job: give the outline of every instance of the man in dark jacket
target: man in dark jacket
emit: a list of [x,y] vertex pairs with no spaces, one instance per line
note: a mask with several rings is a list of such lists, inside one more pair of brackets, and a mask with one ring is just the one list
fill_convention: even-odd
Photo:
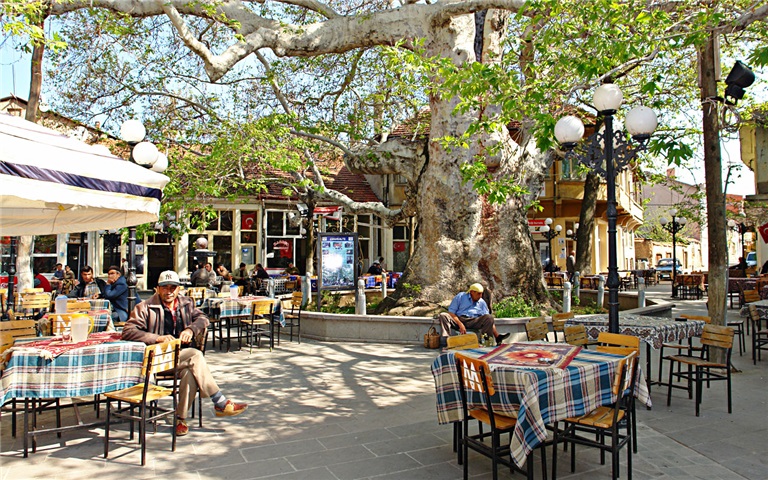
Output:
[[81,268],[80,273],[80,281],[74,291],[74,296],[77,298],[91,298],[95,299],[100,298],[104,298],[106,283],[102,280],[94,277],[94,273],[91,266],[86,266]]
[[210,273],[206,269],[203,263],[200,263],[197,270],[191,275],[190,281],[193,287],[208,287],[210,282]]
[[[122,332],[122,340],[139,341],[151,345],[179,338],[183,344],[193,345],[193,339],[198,338],[208,326],[209,321],[205,314],[195,306],[194,298],[179,296],[180,284],[178,273],[171,271],[165,271],[160,274],[156,294],[134,308]],[[186,435],[189,429],[185,420],[188,412],[192,406],[198,389],[203,397],[210,397],[213,402],[216,416],[234,416],[243,413],[247,408],[247,404],[233,402],[224,396],[213,378],[202,352],[196,348],[184,348],[180,353],[178,366],[179,384],[179,400],[177,411],[176,436]]]
[[112,318],[113,322],[118,322],[122,323],[127,321],[128,317],[128,285],[118,266],[110,266],[108,270],[108,279],[106,284],[104,297],[109,300],[112,306]]

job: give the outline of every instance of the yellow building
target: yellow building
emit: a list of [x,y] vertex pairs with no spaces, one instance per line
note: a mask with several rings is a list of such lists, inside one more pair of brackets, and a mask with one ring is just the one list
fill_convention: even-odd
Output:
[[[533,239],[537,243],[543,265],[547,258],[552,258],[561,270],[565,270],[566,259],[571,250],[576,250],[576,242],[566,234],[569,230],[575,233],[581,210],[584,193],[584,170],[574,158],[556,160],[551,167],[543,183],[538,199],[541,211],[531,208],[528,213],[529,222]],[[617,219],[617,261],[620,270],[639,268],[636,264],[634,230],[643,223],[643,212],[641,202],[641,182],[635,171],[627,168],[616,177]],[[608,246],[607,195],[606,182],[602,180],[599,189],[595,213],[594,231],[592,233],[592,256],[591,273],[608,272]],[[549,249],[549,242],[540,231],[541,219],[552,218],[550,228],[555,231],[559,226],[561,230],[559,234],[551,240],[552,253]]]

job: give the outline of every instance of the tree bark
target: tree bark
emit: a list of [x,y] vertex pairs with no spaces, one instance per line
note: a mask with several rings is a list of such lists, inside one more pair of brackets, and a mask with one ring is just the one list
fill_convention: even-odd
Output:
[[[448,136],[456,137],[466,130],[473,118],[481,114],[475,111],[463,114],[454,111],[459,99],[430,96],[431,124],[427,153],[415,189],[415,196],[419,235],[416,248],[398,284],[421,285],[421,291],[399,289],[383,303],[382,308],[391,307],[393,303],[438,303],[445,306],[457,292],[466,290],[470,283],[479,282],[492,292],[493,300],[519,293],[530,299],[546,299],[546,291],[535,248],[528,229],[525,198],[514,197],[501,204],[493,204],[475,191],[470,183],[463,183],[460,171],[461,165],[478,157],[494,166],[489,169],[495,177],[508,176],[520,179],[523,185],[542,175],[545,163],[543,154],[530,154],[524,145],[514,144],[506,130],[497,135],[475,135],[468,151],[461,149],[445,149],[438,139]],[[474,18],[470,15],[451,18],[448,24],[433,27],[427,47],[427,55],[439,55],[459,63],[475,61]],[[504,23],[488,14],[484,29],[486,49],[503,29]],[[484,149],[487,142],[502,142],[504,154],[491,160]]]
[[[727,280],[726,221],[725,201],[722,184],[722,167],[718,121],[719,105],[715,99],[717,95],[717,81],[715,77],[715,61],[716,47],[715,36],[713,33],[702,48],[700,57],[701,95],[703,113],[703,140],[709,243],[708,251],[709,261],[709,274],[708,303],[709,315],[714,325],[725,325],[726,313]],[[713,359],[720,362],[724,361],[724,353],[718,349]]]
[[590,170],[585,178],[584,187],[584,194],[582,202],[577,233],[575,268],[582,275],[587,275],[591,274],[593,235],[595,221],[594,218],[599,191],[600,183],[600,176]]

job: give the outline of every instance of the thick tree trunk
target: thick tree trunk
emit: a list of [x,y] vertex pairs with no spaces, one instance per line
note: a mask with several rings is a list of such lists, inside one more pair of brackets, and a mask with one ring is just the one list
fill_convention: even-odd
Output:
[[[513,176],[526,185],[533,177],[542,175],[544,163],[543,155],[531,155],[523,147],[513,143],[505,129],[499,136],[475,135],[468,151],[464,149],[445,150],[438,139],[448,136],[459,137],[479,112],[454,113],[457,98],[430,97],[431,127],[427,158],[416,187],[419,234],[415,250],[398,285],[420,286],[415,289],[399,288],[386,307],[399,298],[418,303],[446,305],[457,292],[465,290],[471,283],[480,282],[493,292],[494,301],[518,293],[530,299],[546,300],[540,265],[527,225],[526,198],[511,198],[503,205],[493,205],[475,191],[470,183],[463,184],[460,169],[461,165],[473,161],[476,156],[485,160],[494,176]],[[449,25],[437,26],[428,49],[428,55],[440,55],[460,63],[474,60],[474,20],[472,16],[452,18]],[[490,142],[503,142],[506,154],[490,159],[484,151],[484,145]],[[497,28],[504,25],[490,15],[485,25],[485,36],[492,34],[490,26]]]
[[594,218],[596,208],[597,198],[599,193],[600,179],[599,175],[591,171],[589,171],[585,179],[584,186],[584,196],[582,201],[579,222],[579,227],[577,230],[577,243],[575,265],[575,269],[582,275],[587,275],[591,274],[593,235],[595,219]]
[[[717,84],[715,76],[715,39],[713,33],[702,49],[700,57],[701,95],[703,110],[703,136],[707,211],[708,219],[709,249],[708,247],[709,267],[708,310],[713,324],[725,326],[726,308],[727,246],[725,210],[725,201],[722,185],[722,171],[718,115],[719,110],[714,102],[717,95]],[[717,351],[715,357],[715,361],[724,361],[723,351]]]

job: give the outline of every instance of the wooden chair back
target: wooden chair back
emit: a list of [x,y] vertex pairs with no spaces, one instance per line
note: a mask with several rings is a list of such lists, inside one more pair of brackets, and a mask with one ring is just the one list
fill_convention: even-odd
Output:
[[528,340],[530,341],[547,340],[547,336],[549,332],[547,323],[546,318],[542,316],[542,317],[533,318],[527,322],[525,326]]
[[633,352],[640,353],[640,339],[636,336],[604,332],[600,332],[597,340],[599,344],[596,348],[596,351],[607,353],[617,354],[627,356]]
[[743,290],[743,303],[750,303],[760,301],[761,299],[759,292],[756,288],[751,290]]
[[38,293],[37,292],[33,293],[21,293],[21,305],[23,309],[29,309],[36,310],[50,307],[51,299],[50,293],[42,292]]
[[613,382],[612,391],[614,395],[618,395],[631,389],[637,362],[638,352],[631,352],[623,359],[620,362],[619,368],[617,368],[616,375]]
[[37,288],[26,288],[20,293],[25,294],[37,294],[44,293],[44,289],[39,287]]
[[148,381],[150,376],[165,372],[171,371],[175,372],[178,363],[178,359],[181,343],[181,339],[175,339],[170,341],[158,344],[151,345],[146,347],[142,369],[142,374]]
[[586,327],[580,324],[578,325],[570,325],[565,327],[564,330],[565,340],[568,344],[576,346],[581,346],[583,347],[588,345],[590,341],[586,331]]
[[22,338],[29,338],[36,337],[36,321],[32,320],[13,320],[0,322],[0,354],[14,345],[15,340]]
[[67,313],[80,312],[87,312],[91,309],[91,305],[89,301],[85,300],[72,299],[67,301]]
[[217,294],[217,298],[230,298],[230,294],[229,290],[224,290],[226,291],[222,291]]
[[285,299],[281,301],[281,306],[283,310],[286,315],[294,316],[300,314],[302,307],[303,300],[303,296],[302,292],[293,292],[290,299]]
[[572,312],[565,312],[563,313],[556,313],[552,315],[552,323],[554,332],[564,332],[565,324],[567,320],[575,317],[575,314]]
[[707,316],[698,315],[682,314],[678,317],[683,318],[685,318],[689,320],[693,320],[702,321],[706,322],[707,324],[711,323],[711,317]]
[[701,338],[701,344],[710,347],[722,348],[729,351],[732,349],[735,330],[731,327],[708,324],[704,326]]
[[272,315],[274,307],[274,300],[255,300],[252,304],[251,310],[253,316],[265,316]]
[[284,290],[293,292],[296,288],[297,283],[296,281],[286,280],[284,284]]
[[486,361],[470,357],[457,352],[455,355],[461,388],[465,390],[469,390],[490,396],[495,395],[495,390],[490,369]]
[[186,289],[186,295],[190,297],[195,299],[200,300],[204,299],[206,294],[206,287],[190,287]]
[[473,333],[466,333],[468,334],[456,335],[448,336],[446,348],[450,350],[460,350],[474,348],[478,348],[479,344],[477,335]]

